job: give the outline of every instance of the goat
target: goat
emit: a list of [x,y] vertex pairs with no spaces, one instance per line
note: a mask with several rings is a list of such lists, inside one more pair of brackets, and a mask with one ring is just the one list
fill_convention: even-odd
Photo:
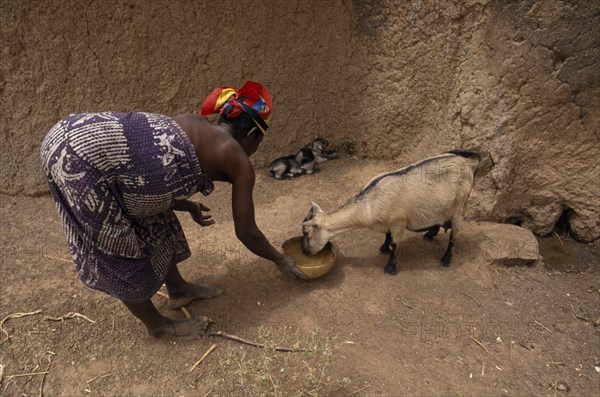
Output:
[[327,150],[329,143],[326,139],[321,138],[317,135],[314,141],[300,149],[295,155],[280,157],[272,161],[268,167],[269,175],[276,179],[292,179],[298,176],[306,174],[311,174],[320,170],[318,164],[329,160],[339,158],[339,155],[333,150]]
[[396,248],[406,230],[421,232],[427,231],[424,238],[430,240],[436,235],[441,227],[451,230],[448,246],[441,260],[443,266],[449,266],[452,258],[452,249],[463,222],[464,207],[473,185],[474,175],[480,160],[478,153],[459,150],[454,150],[421,161],[395,171],[381,174],[372,179],[360,192],[338,209],[330,213],[326,213],[313,201],[310,210],[302,225],[303,231],[302,247],[306,254],[314,254],[320,251],[331,238],[338,234],[360,227],[366,227],[386,234],[385,242],[380,249],[381,253],[389,252],[389,259],[384,269],[386,274],[393,274],[396,270]]
[[306,174],[310,174],[318,170],[318,167],[316,167],[317,161],[313,152],[310,148],[305,147],[300,149],[297,154],[278,158],[273,161],[269,166],[269,175],[277,179],[291,179],[298,176]]

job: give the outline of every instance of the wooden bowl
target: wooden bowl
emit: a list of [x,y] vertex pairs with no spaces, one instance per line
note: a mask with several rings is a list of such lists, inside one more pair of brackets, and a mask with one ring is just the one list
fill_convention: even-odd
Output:
[[286,255],[293,257],[296,261],[297,268],[304,273],[308,279],[315,279],[323,276],[333,268],[335,261],[335,255],[331,243],[327,243],[323,249],[314,255],[307,255],[302,252],[302,237],[294,237],[282,243],[282,247]]

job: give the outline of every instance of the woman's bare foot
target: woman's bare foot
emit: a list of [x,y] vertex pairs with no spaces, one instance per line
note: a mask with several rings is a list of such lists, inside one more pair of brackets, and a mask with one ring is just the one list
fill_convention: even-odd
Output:
[[123,302],[126,307],[130,310],[133,315],[143,322],[147,329],[149,334],[157,338],[174,339],[196,339],[203,335],[209,324],[209,319],[204,316],[197,317],[185,320],[172,320],[161,315],[157,310],[150,299],[139,303]]
[[162,324],[153,328],[148,328],[148,331],[151,336],[162,339],[179,339],[183,340],[190,339],[197,339],[203,335],[209,324],[209,319],[204,316],[199,316],[201,317],[184,320],[172,320],[168,319]]
[[169,291],[169,297],[168,308],[175,310],[180,309],[194,300],[199,299],[208,299],[220,295],[223,291],[216,287],[205,285],[197,285],[187,283],[178,286],[177,292],[173,292]]

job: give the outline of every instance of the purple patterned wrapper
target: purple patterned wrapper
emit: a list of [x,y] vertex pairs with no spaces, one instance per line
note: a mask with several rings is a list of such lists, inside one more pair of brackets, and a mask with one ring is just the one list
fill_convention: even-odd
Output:
[[202,171],[192,143],[177,123],[169,117],[146,113],[124,113],[104,112],[70,115],[59,122],[49,131],[41,146],[42,168],[60,215],[74,262],[81,281],[88,287],[102,291],[121,300],[134,303],[147,300],[160,288],[167,273],[173,266],[191,255],[182,227],[171,208],[176,200],[185,199],[198,192],[208,195],[213,189],[212,181]]

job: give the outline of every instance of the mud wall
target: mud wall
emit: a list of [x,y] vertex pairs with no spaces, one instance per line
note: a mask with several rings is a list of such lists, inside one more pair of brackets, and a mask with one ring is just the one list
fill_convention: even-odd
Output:
[[205,95],[217,84],[241,85],[248,78],[266,83],[274,97],[273,127],[254,161],[260,167],[276,156],[289,153],[319,133],[338,144],[354,142],[359,157],[392,159],[407,163],[457,146],[489,153],[494,166],[478,180],[469,203],[469,217],[520,223],[541,234],[549,233],[562,214],[576,237],[587,242],[600,238],[600,148],[599,139],[600,107],[600,3],[584,1],[411,1],[359,0],[235,2],[177,0],[133,1],[0,1],[2,56],[0,60],[0,133],[2,137],[0,191],[9,194],[43,194],[46,190],[38,168],[38,147],[46,131],[64,115],[76,112],[111,110],[136,110],[172,114],[197,110]]

